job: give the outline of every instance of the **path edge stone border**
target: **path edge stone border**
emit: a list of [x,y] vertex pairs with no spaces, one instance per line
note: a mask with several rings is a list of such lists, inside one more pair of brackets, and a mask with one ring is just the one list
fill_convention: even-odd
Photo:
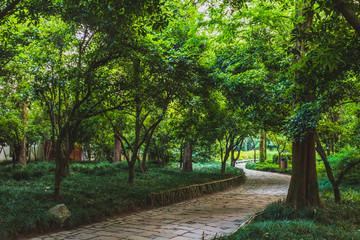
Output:
[[231,187],[239,185],[244,182],[246,178],[245,173],[231,178],[214,181],[201,184],[196,184],[178,188],[150,194],[151,202],[151,207],[158,207],[165,206],[183,201],[192,199],[203,196],[209,194],[225,190]]

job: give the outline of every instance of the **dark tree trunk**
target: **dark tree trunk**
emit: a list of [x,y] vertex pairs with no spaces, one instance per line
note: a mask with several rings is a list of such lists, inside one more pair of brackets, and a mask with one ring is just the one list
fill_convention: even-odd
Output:
[[261,130],[260,147],[260,162],[264,162],[266,159],[266,134],[265,130]]
[[136,153],[134,153],[132,154],[129,166],[129,178],[128,180],[129,184],[133,184],[134,182],[134,172],[136,160],[138,159],[137,154],[138,150],[136,148],[136,150],[134,149]]
[[63,178],[67,176],[66,171],[66,160],[63,152],[62,145],[62,139],[58,139],[58,140],[56,143],[56,160],[55,179],[54,199],[54,200],[58,202],[60,199],[60,195],[61,185]]
[[224,160],[223,162],[222,160],[221,167],[221,174],[225,174],[226,170],[226,160]]
[[130,162],[129,169],[129,180],[128,178],[129,184],[133,184],[134,182],[134,173],[135,163]]
[[121,158],[122,146],[121,141],[116,135],[115,139],[114,148],[114,153],[113,162],[121,162],[122,159]]
[[227,160],[229,157],[231,150],[232,149],[226,149],[225,152],[224,158],[222,159],[222,163],[221,167],[222,165],[221,172],[223,174],[225,174],[226,170],[226,166]]
[[179,158],[180,165],[181,170],[183,166],[183,147],[181,143],[180,150],[180,160]]
[[318,189],[318,184],[316,170],[315,147],[315,142],[314,133],[308,133],[304,139],[298,138],[293,142],[293,148],[292,175],[288,192],[286,202],[290,205],[296,209],[299,209],[308,206],[320,206],[321,204]]
[[192,146],[187,140],[185,143],[184,150],[184,154],[183,166],[182,171],[187,172],[192,172]]

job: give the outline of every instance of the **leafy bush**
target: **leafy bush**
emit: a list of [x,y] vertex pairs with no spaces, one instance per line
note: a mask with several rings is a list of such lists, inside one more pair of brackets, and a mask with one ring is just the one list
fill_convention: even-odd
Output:
[[[292,161],[292,154],[288,153],[284,153],[282,154],[281,155],[281,160],[286,161],[284,160],[291,161]],[[273,158],[273,163],[277,163],[278,159],[279,154],[278,156],[278,154],[274,154],[272,160]]]
[[272,163],[272,160],[266,160],[266,161],[262,163],[258,162],[257,163],[249,162],[244,166],[248,169],[263,171],[275,172],[284,173],[291,173],[292,169],[292,166],[289,162],[288,167],[289,168],[282,170],[278,164]]

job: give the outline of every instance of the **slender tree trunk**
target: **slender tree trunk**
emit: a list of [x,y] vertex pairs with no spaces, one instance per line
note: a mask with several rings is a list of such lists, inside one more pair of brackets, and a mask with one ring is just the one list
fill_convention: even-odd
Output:
[[236,163],[235,156],[235,149],[234,147],[231,151],[231,166],[234,167],[235,167],[235,161]]
[[147,172],[146,162],[147,158],[147,154],[150,146],[151,141],[151,137],[150,139],[149,137],[145,144],[143,155],[142,161],[141,165],[142,163],[142,167],[145,173],[146,172]]
[[226,151],[224,157],[223,161],[222,159],[221,172],[223,174],[225,174],[226,170],[226,166],[227,160],[230,154],[230,151],[232,151],[228,149],[224,150]]
[[56,143],[56,160],[55,179],[54,199],[57,203],[60,199],[60,194],[62,179],[66,176],[65,171],[66,166],[65,165],[65,160],[62,148],[62,139],[58,139],[58,140]]
[[26,139],[26,128],[28,116],[28,112],[27,101],[25,101],[23,102],[22,115],[22,120],[24,128],[24,136],[22,140],[21,141],[20,150],[19,154],[18,163],[24,166],[26,166],[27,161],[26,157],[26,153],[27,149],[26,144],[27,140]]
[[184,151],[184,161],[182,171],[187,172],[192,172],[192,145],[187,141],[185,142]]
[[121,141],[118,137],[115,137],[114,148],[114,153],[113,162],[121,162],[121,153],[122,151],[121,144],[120,140]]
[[180,165],[180,169],[182,169],[183,165],[183,144],[181,144],[180,147],[180,157],[179,161]]
[[264,162],[266,159],[266,134],[265,130],[261,130],[260,145],[260,162]]
[[254,162],[256,162],[256,148],[255,143],[253,139],[254,138],[251,138],[254,148],[253,147],[254,151]]
[[277,162],[280,166],[281,162],[281,151],[278,151],[278,162]]
[[139,156],[137,156],[137,158],[139,166],[141,173],[145,174],[143,173],[145,173],[145,169],[143,167],[141,160]]

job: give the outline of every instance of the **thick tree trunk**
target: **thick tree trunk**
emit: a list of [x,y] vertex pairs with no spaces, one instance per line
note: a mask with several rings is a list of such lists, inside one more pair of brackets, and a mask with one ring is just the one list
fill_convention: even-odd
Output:
[[192,146],[189,142],[185,142],[184,151],[184,161],[182,171],[187,172],[192,172]]
[[293,152],[292,171],[292,175],[288,192],[286,202],[290,205],[296,209],[299,209],[308,206],[320,206],[321,204],[318,189],[318,184],[316,170],[315,147],[315,142],[314,133],[308,133],[304,139],[297,138],[293,143]]
[[226,170],[226,160],[224,160],[223,162],[222,160],[221,167],[221,174],[225,174]]
[[265,130],[261,130],[260,145],[260,162],[264,162],[266,159],[266,146],[267,148],[266,143],[266,134]]
[[[298,209],[308,206],[321,206],[318,188],[318,183],[316,170],[315,147],[315,129],[307,129],[307,133],[304,137],[296,136],[293,141],[292,162],[292,175],[286,201],[288,205]],[[308,4],[303,4],[300,11],[298,8],[297,15],[301,15],[305,17],[304,21],[296,26],[299,31],[308,33],[313,21],[313,12],[309,11],[309,9],[313,8],[313,3]],[[309,103],[313,102],[315,98],[314,89],[310,86],[303,85],[301,81],[295,80],[295,84],[298,84],[304,89],[296,101],[304,103]],[[306,41],[300,39],[294,46],[299,50],[300,56],[294,61],[301,61],[303,56],[307,50]],[[300,79],[302,75],[299,75],[295,78]]]
[[70,149],[66,150],[66,153],[64,153],[63,146],[62,147],[63,139],[60,134],[57,140],[55,146],[56,161],[55,178],[54,201],[59,201],[60,197],[61,184],[63,179],[70,176],[69,160],[70,152],[69,154]]
[[122,159],[121,158],[122,147],[121,147],[122,145],[120,141],[122,141],[117,137],[115,137],[114,148],[114,153],[113,162],[121,162]]

